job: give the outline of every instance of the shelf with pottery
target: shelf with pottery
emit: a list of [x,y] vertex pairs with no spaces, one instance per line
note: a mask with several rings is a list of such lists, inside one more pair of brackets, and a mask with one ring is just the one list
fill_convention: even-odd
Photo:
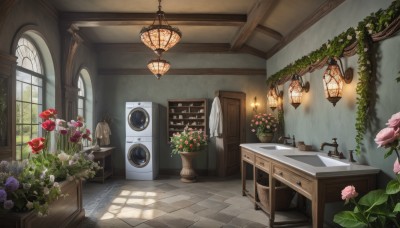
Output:
[[[376,180],[379,169],[369,166],[355,164],[342,159],[335,159],[327,156],[327,153],[317,152],[304,152],[292,147],[284,146],[280,144],[264,143],[259,143],[255,144],[241,144],[242,188],[242,192],[244,196],[248,196],[251,201],[254,202],[255,208],[261,208],[269,215],[270,221],[270,226],[293,223],[288,221],[275,222],[276,192],[275,188],[278,181],[288,186],[311,201],[312,205],[312,219],[313,227],[323,227],[324,209],[325,203],[332,202],[341,201],[340,193],[343,188],[349,185],[354,185],[360,194],[364,194],[376,188]],[[269,182],[269,208],[261,207],[256,189],[256,177],[258,169],[268,174]],[[246,164],[250,164],[253,168],[252,186],[248,186],[253,190],[246,189]]]

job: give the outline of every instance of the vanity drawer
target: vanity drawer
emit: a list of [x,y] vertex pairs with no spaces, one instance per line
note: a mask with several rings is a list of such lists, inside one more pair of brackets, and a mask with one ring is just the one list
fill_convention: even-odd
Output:
[[256,167],[259,168],[264,171],[268,173],[270,173],[270,170],[271,162],[258,156],[256,156]]
[[284,181],[286,184],[295,189],[310,199],[313,193],[312,188],[312,182],[310,179],[306,178],[305,177],[293,172],[293,171],[283,168],[279,166],[274,166],[273,169],[273,177],[281,181]]
[[254,164],[255,156],[253,152],[247,150],[242,148],[241,153],[242,151],[242,160],[244,160],[252,164]]

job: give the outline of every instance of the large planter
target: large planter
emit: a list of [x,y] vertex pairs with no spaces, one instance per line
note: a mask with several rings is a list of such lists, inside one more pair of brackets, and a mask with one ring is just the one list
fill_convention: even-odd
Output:
[[263,133],[265,134],[260,134],[257,136],[261,143],[268,143],[272,142],[273,137],[273,133]]
[[180,173],[182,183],[183,182],[188,183],[192,183],[197,181],[197,175],[193,168],[192,162],[193,158],[197,157],[199,153],[200,152],[179,152],[180,155],[182,160],[182,169]]
[[81,221],[84,218],[85,214],[84,210],[82,206],[82,185],[81,181],[77,182],[73,181],[65,181],[60,183],[62,194],[69,194],[64,198],[60,198],[56,201],[51,204],[49,210],[49,215],[45,217],[39,217],[36,212],[16,213],[10,213],[0,214],[0,227],[26,228],[49,227],[55,227],[59,228],[70,227],[76,227]]

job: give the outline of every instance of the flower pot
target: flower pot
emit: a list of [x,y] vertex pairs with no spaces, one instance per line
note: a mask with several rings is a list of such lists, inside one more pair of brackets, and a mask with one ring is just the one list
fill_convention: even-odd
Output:
[[182,169],[180,173],[181,177],[181,181],[185,183],[192,183],[197,181],[197,175],[192,166],[192,161],[197,155],[198,157],[199,152],[179,152],[180,155],[182,160]]
[[271,133],[266,133],[264,134],[260,134],[258,135],[258,139],[259,139],[261,143],[268,143],[272,142],[273,136],[273,134]]

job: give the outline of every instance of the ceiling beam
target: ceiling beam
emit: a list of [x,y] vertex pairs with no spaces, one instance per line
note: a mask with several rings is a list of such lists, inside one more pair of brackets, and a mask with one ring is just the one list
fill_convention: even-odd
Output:
[[[74,24],[79,27],[115,26],[132,25],[149,25],[155,20],[155,13],[104,13],[82,12],[74,12],[70,13],[62,13],[60,17],[62,22],[66,24]],[[166,14],[169,25],[195,25],[202,26],[206,25],[211,26],[239,26],[245,23],[247,19],[247,16],[243,14],[172,14]]]
[[258,32],[260,32],[275,39],[276,40],[281,41],[283,39],[283,35],[277,31],[268,27],[261,25],[257,25],[256,30]]
[[234,38],[231,43],[231,48],[234,50],[241,48],[252,34],[254,30],[255,30],[257,26],[265,16],[266,15],[270,13],[276,4],[278,0],[258,0],[255,4],[251,10],[248,15],[247,21],[241,28]]
[[[254,55],[261,58],[265,58],[266,53],[262,51],[249,46],[245,45],[240,49],[236,51],[231,51],[230,44],[226,43],[180,43],[167,51],[170,53],[225,53],[229,54],[236,53],[244,53]],[[96,50],[102,52],[152,52],[148,47],[141,43],[111,43],[113,44],[105,43],[96,43],[95,46]]]
[[267,53],[266,57],[267,59],[271,57],[285,46],[292,41],[302,33],[309,28],[323,17],[326,15],[346,0],[327,0],[315,11],[308,17],[300,23],[300,25],[295,28],[286,36],[278,43],[270,49]]
[[[266,73],[265,69],[238,68],[237,68],[190,68],[186,69],[170,69],[166,75],[221,75],[242,76],[264,76],[265,78]],[[147,69],[127,68],[129,69],[99,69],[98,74],[104,76],[127,75],[151,75],[151,72]]]

